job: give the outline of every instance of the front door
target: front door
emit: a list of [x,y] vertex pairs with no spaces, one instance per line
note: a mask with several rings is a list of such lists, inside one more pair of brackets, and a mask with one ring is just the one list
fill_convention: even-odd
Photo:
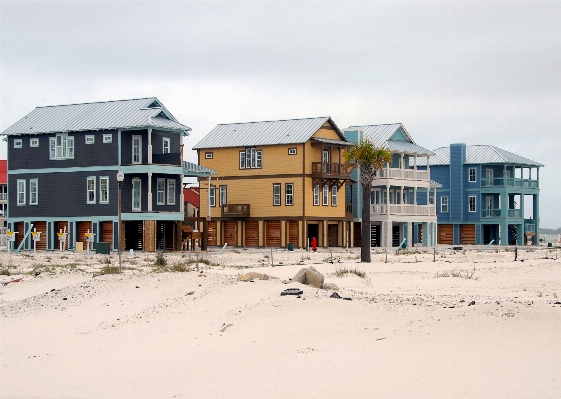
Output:
[[338,246],[338,225],[336,224],[332,224],[328,225],[328,246],[332,247],[334,246]]
[[324,168],[323,172],[326,173],[329,171],[329,164],[328,166],[329,160],[329,150],[323,150],[322,152],[322,156],[323,170]]
[[494,200],[492,196],[486,196],[486,216],[489,217],[494,216],[493,214],[494,204]]

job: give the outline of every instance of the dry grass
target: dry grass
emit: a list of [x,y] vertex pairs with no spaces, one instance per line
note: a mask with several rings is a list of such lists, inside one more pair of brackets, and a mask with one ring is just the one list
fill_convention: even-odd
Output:
[[365,271],[354,268],[348,268],[345,266],[336,266],[335,270],[334,275],[338,277],[344,277],[350,274],[353,274],[361,278],[367,279],[367,275]]
[[441,271],[443,272],[437,271],[435,278],[447,277],[455,277],[467,279],[479,280],[479,277],[474,276],[476,270],[474,265],[474,267],[472,270],[466,269],[462,269],[458,268],[448,271]]

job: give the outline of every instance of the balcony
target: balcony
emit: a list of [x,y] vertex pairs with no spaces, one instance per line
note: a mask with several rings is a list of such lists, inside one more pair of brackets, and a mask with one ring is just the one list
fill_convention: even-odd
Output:
[[6,193],[0,193],[0,201],[7,201],[8,197],[8,194]]
[[250,204],[229,204],[221,206],[222,210],[222,217],[250,217]]
[[152,154],[152,163],[154,164],[167,165],[181,165],[181,154],[179,153],[168,153],[164,154]]
[[[482,212],[482,218],[497,218],[504,217],[505,213],[500,209],[483,209]],[[522,210],[520,209],[508,209],[506,213],[507,217],[512,218],[522,218]]]
[[386,178],[412,180],[429,181],[429,172],[422,170],[404,169],[396,168],[385,168],[377,172],[377,176],[379,179]]
[[525,232],[528,233],[535,233],[535,224],[531,224],[527,223],[525,225]]
[[[393,215],[412,216],[436,216],[436,207],[433,205],[425,205],[403,204],[389,204],[389,214]],[[371,204],[371,214],[376,215],[388,215],[388,204]]]
[[336,163],[332,163],[312,162],[312,175],[314,178],[329,179],[336,179],[343,180],[350,179],[350,172],[347,172],[344,167],[344,164]]
[[501,187],[520,188],[524,188],[535,189],[539,188],[539,181],[530,179],[506,178],[501,177],[499,178],[481,178],[481,187]]
[[353,208],[352,203],[347,203],[345,209],[346,209],[346,213],[349,214],[353,214]]

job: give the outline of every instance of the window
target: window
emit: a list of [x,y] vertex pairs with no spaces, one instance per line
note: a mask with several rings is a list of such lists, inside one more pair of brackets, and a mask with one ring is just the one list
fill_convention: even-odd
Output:
[[288,151],[288,155],[296,155],[297,153],[297,149],[295,148],[289,148]]
[[22,139],[14,139],[14,148],[22,148]]
[[26,180],[24,179],[18,179],[17,182],[17,195],[18,193],[17,200],[17,206],[26,205]]
[[219,187],[220,193],[220,206],[225,205],[227,205],[227,186],[221,186]]
[[213,159],[213,152],[205,152],[205,158],[208,159]]
[[61,133],[49,139],[50,159],[58,160],[67,159],[74,159],[74,137],[70,137],[65,133]]
[[132,210],[135,211],[140,211],[141,209],[141,180],[138,178],[134,178],[132,181]]
[[38,179],[30,179],[30,192],[29,205],[37,205],[38,203]]
[[469,208],[469,212],[476,212],[476,197],[474,196],[469,196],[468,199]]
[[315,206],[319,206],[319,185],[315,185],[317,186],[314,186],[313,205]]
[[170,153],[170,138],[164,137],[163,140],[163,154],[167,154]]
[[31,138],[30,141],[30,147],[39,147],[39,138]]
[[441,213],[448,213],[448,196],[441,196]]
[[165,197],[166,183],[166,179],[161,178],[157,178],[157,205],[165,205]]
[[245,153],[240,151],[240,169],[261,168],[262,166],[262,151],[255,148],[246,148]]
[[273,205],[276,206],[280,206],[281,204],[281,185],[279,184],[273,184]]
[[112,143],[112,134],[103,134],[103,143]]
[[333,206],[337,206],[337,187],[335,184],[331,189],[331,205]]
[[216,187],[212,186],[210,188],[209,200],[210,198],[210,206],[214,207],[215,205],[216,207],[215,196],[215,188]]
[[292,206],[293,204],[293,188],[294,188],[293,184],[286,184],[285,187],[285,204],[288,206]]
[[85,144],[94,144],[95,142],[95,136],[93,135],[86,135],[85,138]]
[[95,197],[95,193],[96,187],[95,189],[96,183],[96,178],[94,177],[88,177],[87,180],[87,204],[95,204],[96,199]]
[[323,188],[323,200],[322,204],[324,205],[328,205],[329,195],[329,187],[326,185],[324,185]]
[[107,204],[109,201],[109,177],[105,176],[104,177],[100,177],[100,197],[99,202]]
[[138,164],[142,163],[142,137],[137,135],[133,135],[132,138],[132,163],[134,164]]
[[175,189],[176,181],[173,179],[168,179],[167,182],[167,204],[170,205],[175,205]]
[[475,182],[476,180],[476,169],[474,168],[469,168],[469,182]]

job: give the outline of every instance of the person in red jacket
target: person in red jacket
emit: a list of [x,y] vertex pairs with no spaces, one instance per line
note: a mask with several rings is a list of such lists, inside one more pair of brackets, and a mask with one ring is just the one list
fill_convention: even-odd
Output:
[[317,249],[317,241],[315,237],[312,237],[311,243],[312,249],[315,252]]

